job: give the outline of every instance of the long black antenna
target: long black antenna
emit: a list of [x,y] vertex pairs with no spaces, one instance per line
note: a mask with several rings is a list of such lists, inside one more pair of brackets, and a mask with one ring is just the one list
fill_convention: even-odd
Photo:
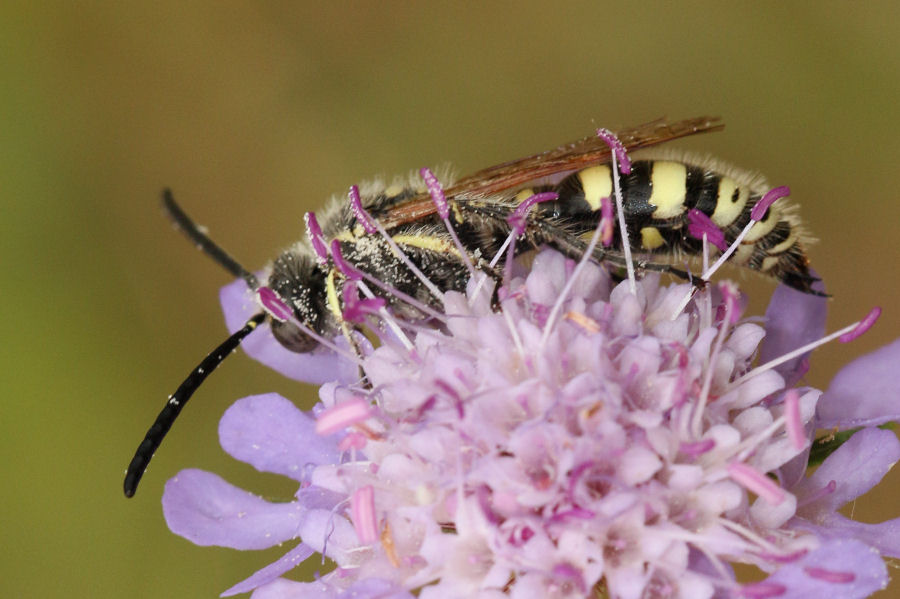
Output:
[[255,275],[247,270],[224,250],[209,238],[203,231],[181,208],[175,201],[171,190],[167,188],[163,190],[163,206],[174,223],[196,246],[234,276],[243,278],[254,292],[259,287],[259,283]]
[[[128,467],[124,482],[124,492],[127,498],[135,494],[138,484],[155,452],[177,418],[184,406],[210,373],[214,371],[265,318],[266,314],[262,312],[251,317],[242,328],[230,336],[207,356],[187,377],[170,397],[162,410],[138,447]],[[222,248],[209,238],[206,234],[181,208],[175,201],[171,189],[164,189],[162,196],[163,206],[175,225],[201,250],[234,276],[242,278],[253,291],[259,289],[259,282],[255,275],[248,271]]]
[[208,355],[187,377],[170,397],[162,410],[138,447],[128,467],[124,481],[124,492],[127,498],[135,494],[138,484],[155,452],[185,405],[199,386],[238,346],[265,318],[266,314],[262,312],[255,315],[239,330],[233,334]]

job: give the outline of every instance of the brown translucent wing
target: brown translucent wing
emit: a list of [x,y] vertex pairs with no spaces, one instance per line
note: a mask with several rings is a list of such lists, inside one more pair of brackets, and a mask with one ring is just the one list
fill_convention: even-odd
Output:
[[[544,152],[484,169],[463,178],[450,188],[445,189],[446,197],[451,198],[459,196],[474,197],[483,197],[520,186],[531,181],[563,172],[577,170],[590,165],[610,161],[611,155],[609,148],[603,140],[594,135]],[[699,117],[672,123],[663,118],[631,128],[617,131],[616,135],[626,149],[630,151],[663,143],[695,134],[722,130],[724,126],[719,117]],[[423,195],[393,207],[381,222],[387,227],[408,223],[433,214],[436,210],[429,196]]]

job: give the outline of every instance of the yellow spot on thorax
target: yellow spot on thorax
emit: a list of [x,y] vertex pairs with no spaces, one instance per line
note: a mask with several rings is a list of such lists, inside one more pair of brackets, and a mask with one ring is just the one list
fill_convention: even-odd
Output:
[[397,196],[401,194],[405,189],[404,187],[400,185],[393,184],[384,189],[384,193],[387,198],[392,198]]
[[440,237],[424,235],[416,235],[400,234],[391,237],[396,243],[442,253],[449,253],[456,256],[460,255],[458,250],[449,240]]
[[343,242],[355,242],[358,236],[357,229],[361,235],[364,231],[361,226],[357,225],[357,227],[355,227],[353,232],[345,229],[340,231],[333,239]]
[[464,221],[464,217],[462,213],[459,208],[458,203],[454,201],[449,202],[453,217],[457,224],[462,224]]
[[328,306],[338,322],[342,322],[343,320],[342,312],[335,281],[336,270],[331,268],[326,278],[326,298]]

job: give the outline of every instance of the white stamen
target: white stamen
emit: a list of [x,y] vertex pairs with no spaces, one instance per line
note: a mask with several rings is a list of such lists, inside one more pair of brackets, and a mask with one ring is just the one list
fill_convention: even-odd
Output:
[[746,373],[732,382],[728,389],[733,389],[750,379],[760,374],[792,359],[800,356],[843,335],[852,331],[859,325],[861,320],[840,330],[818,340],[809,343],[755,368]]
[[403,301],[425,314],[441,322],[446,322],[446,315],[432,308],[426,304],[399,290],[384,283],[365,271],[357,270],[356,272],[366,281],[378,288]]
[[[542,348],[546,342],[559,315],[563,305],[579,275],[591,259],[594,250],[602,237],[604,224],[604,219],[600,218],[591,239],[583,254],[555,303],[549,315],[542,334],[541,344]],[[634,275],[634,268],[631,256],[625,225],[623,209],[623,200],[619,183],[619,175],[616,154],[612,152],[612,173],[614,184],[614,192],[619,213],[619,224],[622,235],[623,245],[631,292],[636,295],[636,283]]]
[[[381,306],[378,311],[383,321],[405,347],[408,352],[414,350],[414,345],[401,328],[396,320],[385,306]],[[357,287],[367,298],[372,299],[376,297],[364,281],[357,281]]]
[[[515,231],[513,230],[507,237],[488,265],[492,270],[499,261],[503,254],[511,244],[515,237]],[[469,299],[469,306],[471,307],[477,299],[485,283],[490,278],[485,272],[480,272],[480,277]],[[506,271],[504,271],[504,276],[506,276]]]
[[636,283],[635,274],[626,224],[623,204],[624,204],[620,186],[620,177],[618,167],[616,152],[612,151],[612,174],[613,178],[614,192],[618,214],[619,228],[623,246],[623,250],[629,282],[629,286],[632,294],[636,294]]
[[713,375],[715,371],[715,365],[724,342],[726,335],[730,328],[730,319],[733,302],[724,301],[725,310],[717,336],[712,350],[708,359],[701,392],[693,412],[692,430],[694,438],[699,438],[702,432],[702,420],[708,400]]
[[713,265],[705,270],[701,276],[704,281],[708,281],[714,272],[717,271],[738,248],[743,240],[757,221],[751,220],[747,224],[728,248],[716,261]]
[[361,202],[351,203],[355,210],[359,210],[366,223],[372,225],[387,243],[395,255],[425,286],[437,299],[443,299],[443,292],[410,260],[377,219],[373,219],[362,206]]
[[419,170],[420,175],[425,182],[430,196],[438,211],[438,213],[466,266],[469,271],[470,277],[474,277],[476,272],[466,249],[460,241],[449,219],[450,209],[449,203],[444,195],[442,186],[437,178],[431,170],[426,167],[424,167]]

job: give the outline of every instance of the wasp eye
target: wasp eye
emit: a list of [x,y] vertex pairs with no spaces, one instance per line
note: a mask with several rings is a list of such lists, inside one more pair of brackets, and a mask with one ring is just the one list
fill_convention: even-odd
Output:
[[319,345],[316,341],[306,334],[295,324],[289,321],[282,322],[272,319],[271,322],[271,329],[274,336],[279,343],[287,349],[293,352],[300,353],[308,353],[314,349]]

